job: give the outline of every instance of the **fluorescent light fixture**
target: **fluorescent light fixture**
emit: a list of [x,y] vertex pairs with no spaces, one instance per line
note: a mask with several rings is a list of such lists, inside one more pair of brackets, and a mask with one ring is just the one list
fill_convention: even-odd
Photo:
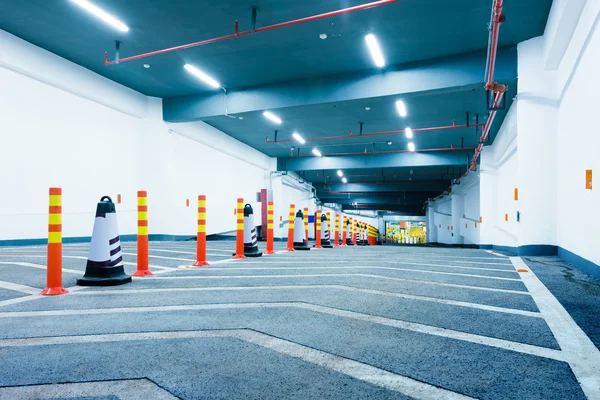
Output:
[[263,114],[266,118],[277,124],[281,124],[282,122],[282,120],[274,114],[268,111],[265,111]]
[[316,148],[314,148],[313,147],[312,152],[315,156],[320,157],[322,156],[321,152]]
[[366,42],[372,57],[377,67],[381,68],[385,66],[385,62],[380,48],[376,38],[373,34],[369,34],[365,36]]
[[70,0],[91,14],[95,16],[100,19],[106,23],[123,32],[129,32],[129,27],[115,17],[111,15],[97,6],[93,4],[86,0]]
[[408,145],[408,147],[409,151],[414,152],[415,150],[415,144],[413,142],[409,142]]
[[298,133],[294,132],[292,135],[295,140],[302,144],[305,144],[306,142],[304,138],[300,135]]
[[194,66],[190,64],[185,64],[184,67],[188,72],[194,76],[212,87],[216,89],[220,88],[222,86],[217,81]]
[[402,100],[398,100],[397,102],[396,100],[396,107],[398,112],[401,117],[405,117],[407,116],[407,112],[406,107],[403,101]]
[[337,173],[337,174],[339,177],[343,177],[343,172],[342,170],[338,170]]
[[342,180],[343,183],[347,183],[347,178],[345,177],[343,177]]
[[413,138],[413,132],[411,128],[410,127],[406,127],[408,128],[405,128],[405,132],[406,138],[411,139]]

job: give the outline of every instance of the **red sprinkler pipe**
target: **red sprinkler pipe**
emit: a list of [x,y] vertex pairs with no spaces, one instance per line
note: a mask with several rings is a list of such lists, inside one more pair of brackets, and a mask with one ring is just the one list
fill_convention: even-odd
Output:
[[[317,141],[335,139],[343,139],[357,137],[368,137],[382,135],[390,135],[394,134],[405,133],[405,129],[398,130],[378,132],[358,134],[354,134],[350,131],[349,135],[341,135],[320,137],[310,138],[305,138],[305,141]],[[419,128],[412,129],[413,132],[418,132],[433,131],[455,129],[460,129],[474,127],[482,127],[485,125],[483,124],[456,125],[454,123],[453,125],[433,127]],[[282,143],[295,142],[295,140],[284,140],[270,141],[268,135],[266,138],[266,143]]]
[[505,91],[504,85],[500,85],[494,82],[494,76],[497,51],[499,36],[499,31],[501,24],[505,21],[505,17],[502,12],[503,6],[503,0],[493,0],[492,10],[490,39],[488,49],[488,55],[489,53],[488,62],[487,75],[485,87],[486,89],[496,91]]
[[105,53],[104,60],[105,65],[119,64],[125,62],[171,52],[204,45],[216,42],[249,35],[290,26],[303,23],[327,18],[375,7],[395,2],[398,0],[378,0],[378,1],[325,13],[289,21],[250,30],[239,32],[237,20],[235,26],[235,30],[233,34],[223,36],[192,43],[159,50],[132,56],[123,58],[113,61],[108,61],[108,53]]
[[[322,154],[322,156],[335,156],[358,155],[376,155],[381,154],[404,153],[408,153],[412,151],[405,149],[403,150],[391,150],[372,152],[352,152],[338,153]],[[475,147],[469,147],[459,148],[452,147],[450,148],[441,148],[425,149],[415,150],[414,153],[421,153],[443,151],[453,151],[472,150],[477,148]],[[298,157],[316,157],[315,155],[311,154],[303,154]]]
[[491,110],[487,121],[483,129],[479,144],[475,150],[471,165],[470,170],[476,170],[477,160],[483,148],[483,145],[488,136],[490,131],[497,112],[496,108],[500,105],[504,92],[496,92],[493,104],[493,110]]

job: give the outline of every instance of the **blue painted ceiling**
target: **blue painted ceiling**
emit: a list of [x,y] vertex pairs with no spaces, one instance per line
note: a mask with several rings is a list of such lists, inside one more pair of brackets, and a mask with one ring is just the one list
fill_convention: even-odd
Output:
[[[184,63],[192,63],[214,77],[230,91],[245,88],[260,88],[265,84],[358,71],[375,71],[364,42],[364,34],[371,32],[377,35],[388,65],[409,63],[486,50],[492,0],[404,0],[363,11],[116,65],[105,66],[103,60],[105,50],[114,59],[114,40],[122,41],[121,57],[123,57],[233,33],[235,20],[239,20],[241,30],[250,29],[251,6],[258,6],[258,27],[366,3],[370,0],[304,0],[300,1],[254,0],[187,1],[181,0],[92,0],[95,4],[116,15],[131,28],[127,34],[120,33],[89,16],[68,0],[0,0],[0,28],[115,81],[148,95],[164,98],[215,92],[188,74],[183,68]],[[399,118],[394,105],[397,98],[392,96],[288,108],[274,110],[285,122],[278,128],[265,119],[260,111],[209,118],[207,123],[271,156],[285,157],[298,152],[297,143],[266,143],[264,138],[274,139],[274,129],[279,129],[278,140],[290,139],[294,130],[306,137],[318,137],[359,133],[359,121],[365,133],[403,129],[407,126],[417,128],[465,123],[467,111],[473,124],[477,115],[482,123],[487,115],[482,75],[480,85],[428,93],[403,94],[409,112],[408,119]],[[543,33],[552,0],[507,0],[504,7],[506,18],[500,32],[500,47],[509,47]],[[465,170],[459,168],[421,167],[406,169],[366,169],[345,171],[352,182],[380,182],[385,175],[385,182],[423,180],[447,183]],[[300,148],[300,154],[306,154],[316,144],[324,154],[366,152],[406,149],[407,141],[402,134],[358,137],[310,142]],[[414,141],[418,149],[476,146],[480,132],[472,128],[415,133]],[[397,210],[417,213],[419,207],[398,205],[407,194],[397,191],[401,186],[390,185],[389,198],[381,199],[381,205],[398,204]],[[326,171],[296,171],[305,179],[322,185],[336,170]],[[516,92],[516,77],[508,82],[507,108]],[[423,200],[443,190],[441,186],[437,192],[412,192],[411,199]],[[505,115],[504,111],[499,113],[490,137],[492,142]],[[329,35],[325,41],[318,38],[321,32]],[[327,189],[318,193],[324,198],[328,197]],[[346,204],[353,202],[349,195]]]

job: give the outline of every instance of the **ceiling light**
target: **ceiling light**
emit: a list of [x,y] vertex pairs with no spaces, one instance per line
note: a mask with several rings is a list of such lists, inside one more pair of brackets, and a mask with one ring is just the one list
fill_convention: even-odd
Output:
[[186,70],[197,78],[214,88],[217,89],[221,87],[221,85],[217,81],[194,66],[190,64],[185,64],[184,67]]
[[322,156],[321,152],[316,148],[314,148],[313,147],[312,152],[315,156],[320,157]]
[[123,32],[128,32],[129,30],[128,26],[123,23],[116,18],[100,8],[86,0],[70,0],[87,11],[100,19],[106,23]]
[[372,107],[367,106],[366,105],[365,110],[369,111],[371,108]]
[[304,138],[300,135],[298,133],[294,132],[292,135],[295,140],[302,144],[305,144],[306,142]]
[[410,127],[406,127],[408,128],[405,128],[405,132],[406,138],[410,139],[413,138],[413,132],[411,128]]
[[387,145],[392,145],[392,141],[387,141],[387,143],[386,141]]
[[409,151],[414,152],[415,150],[415,146],[413,142],[409,142],[408,145],[408,147]]
[[151,67],[150,64],[143,64],[143,66],[145,69],[149,69]]
[[343,183],[347,183],[347,178],[345,177],[343,177],[342,180]]
[[372,57],[377,67],[381,68],[385,66],[385,62],[380,48],[376,38],[373,34],[368,34],[365,38],[367,44],[370,51]]
[[237,118],[239,118],[239,120],[243,120],[244,118],[245,117],[241,116]]
[[265,111],[263,114],[266,118],[277,124],[281,124],[282,122],[282,120],[278,117],[272,113],[268,111]]
[[407,111],[404,103],[402,100],[398,100],[397,102],[396,100],[396,107],[400,116],[402,117],[406,117],[407,115]]
[[343,173],[340,169],[339,171],[338,169],[337,174],[339,177],[343,177]]
[[320,39],[324,40],[327,39],[328,35],[326,33],[322,33],[319,35]]

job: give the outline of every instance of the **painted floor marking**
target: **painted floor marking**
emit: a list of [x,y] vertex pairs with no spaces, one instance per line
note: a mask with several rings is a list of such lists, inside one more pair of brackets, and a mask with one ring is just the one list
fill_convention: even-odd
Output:
[[[361,266],[354,266],[352,267],[306,267],[301,269],[351,269],[363,269],[376,268],[410,272],[422,273],[429,274],[448,275],[496,280],[512,281],[519,282],[520,278],[512,278],[483,275],[449,272],[437,271],[422,269],[399,268],[395,267],[383,267]],[[244,264],[269,264],[269,262],[254,262],[240,261]],[[271,269],[275,270],[288,269],[292,269],[294,268],[257,268],[263,270],[267,270]],[[296,264],[307,264],[304,262],[297,262]],[[222,268],[222,270],[226,270],[229,268]],[[208,269],[205,271],[210,271],[214,269]],[[272,264],[282,264],[278,262]]]
[[[379,258],[383,255],[389,255],[394,257],[394,260],[381,260],[381,262],[391,262],[396,263],[411,264],[404,261],[416,261],[414,262],[429,261],[434,262],[447,261],[451,259],[456,262],[471,264],[496,265],[511,267],[510,262],[494,262],[472,261],[468,261],[459,257],[437,258],[433,257],[413,258],[407,258],[397,254],[387,254],[383,253],[377,255],[373,254],[365,255],[358,255],[350,254],[336,255],[335,260],[350,261],[358,259],[372,259],[375,257]],[[298,255],[297,258],[308,259],[313,259],[322,260],[324,255],[320,254],[317,256],[310,256]],[[269,255],[269,258],[284,258],[289,259],[289,255],[281,256],[277,256]],[[488,256],[487,260],[497,261],[496,260]]]
[[[176,250],[155,249],[154,249],[150,248],[149,251],[152,252],[152,251],[159,252],[171,253],[182,254],[196,255],[197,253],[196,251],[192,252]],[[212,254],[208,253],[205,255],[209,256],[222,257],[226,255],[224,254]],[[233,252],[229,252],[230,256]]]
[[[48,298],[54,296],[42,296],[40,293],[42,289],[37,289],[37,292],[28,296],[25,296],[8,300],[0,301],[0,307],[5,306],[26,302],[34,300]],[[66,287],[67,291],[71,294],[75,294],[76,292],[84,290],[90,287],[75,286],[70,287]]]
[[[170,257],[154,255],[152,255],[150,253],[149,258],[154,258],[170,260],[182,261],[191,262],[195,262],[196,260],[180,258]],[[137,256],[137,254],[135,253],[130,253],[122,252],[123,255],[133,256]]]
[[2,288],[27,294],[39,294],[42,289],[20,284],[9,282],[4,281],[0,281],[0,288]]
[[[275,337],[250,329],[189,331],[177,332],[155,332],[53,337],[24,339],[10,339],[0,340],[0,347],[37,346],[130,341],[195,339],[229,337],[249,343],[340,373],[385,389],[398,392],[416,399],[431,400],[467,400],[473,398],[400,375],[380,369],[376,367]],[[161,399],[153,396],[143,396],[138,398]]]
[[[22,266],[40,269],[46,270],[48,266],[44,265],[25,262],[0,262],[0,264],[9,265]],[[83,271],[79,270],[75,270],[63,268],[62,267],[62,271],[68,273],[73,273],[75,274],[82,275]]]
[[490,254],[494,255],[494,256],[506,258],[510,258],[511,257],[501,254],[497,253],[491,250],[484,250]]
[[542,318],[540,313],[516,309],[453,300],[440,298],[376,290],[344,285],[288,285],[284,286],[263,286],[221,287],[183,288],[161,288],[104,290],[88,291],[81,293],[74,293],[78,295],[109,295],[132,294],[160,293],[179,292],[230,291],[278,290],[337,289],[347,291],[402,298],[436,303],[470,308],[525,316],[529,317]]
[[136,399],[169,400],[176,400],[177,398],[147,379],[127,379],[115,381],[81,382],[73,383],[48,384],[6,387],[0,388],[0,398],[15,400],[48,399],[88,399],[95,398]]
[[216,276],[199,275],[177,276],[153,277],[143,278],[149,281],[153,279],[169,280],[202,279],[245,279],[268,278],[305,278],[338,277],[364,277],[387,280],[407,282],[459,288],[508,293],[530,296],[529,292],[517,290],[494,288],[466,285],[448,283],[422,280],[383,276],[370,274],[355,274],[312,274],[290,275],[264,275]]
[[[157,306],[77,310],[22,311],[18,312],[0,312],[0,318],[16,318],[62,316],[132,313],[162,312],[169,311],[217,310],[237,309],[282,308],[289,308],[302,309],[324,314],[332,315],[420,333],[473,343],[561,361],[565,361],[565,354],[558,350],[506,340],[417,323],[371,315],[301,302],[260,302],[258,303],[250,303],[190,305]],[[6,343],[14,343],[7,340],[0,340],[0,347],[6,346]],[[26,339],[10,339],[18,341]]]
[[560,347],[565,354],[567,361],[588,399],[600,400],[600,351],[583,331],[559,302],[520,257],[509,257],[516,269],[526,269],[530,272],[520,274],[524,283],[531,294],[543,317],[548,325]]
[[[360,263],[366,261],[364,260],[350,259],[344,260],[336,258],[328,259],[330,258],[314,258],[314,261],[304,259],[300,261],[289,261],[290,259],[278,261],[265,261],[253,259],[238,260],[242,263],[247,264],[270,264],[281,265],[298,264],[307,265],[321,263],[342,264],[346,265],[352,263]],[[445,264],[428,264],[421,262],[417,262],[411,263],[407,262],[378,260],[375,262],[379,263],[401,265],[401,264],[408,265],[431,266],[446,268],[454,268],[480,270],[503,271],[515,272],[510,264],[502,264],[512,268],[490,268],[467,266],[460,266]],[[366,260],[371,262],[372,260]]]
[[[212,268],[209,270],[242,270],[246,269],[250,270],[254,269],[259,270],[292,270],[299,269],[303,270],[312,269],[375,269],[398,270],[406,270],[406,269],[395,267],[369,266],[362,265],[364,266],[345,266],[323,267],[283,267],[232,267]],[[423,264],[419,264],[417,265],[429,266],[433,266],[445,268],[453,268],[475,270],[479,270],[510,273],[510,275],[519,276],[515,274],[514,268],[504,270],[504,269],[469,267],[459,267],[443,265]],[[289,263],[281,262],[283,263],[276,263],[284,265]],[[245,264],[249,262],[241,262]]]

